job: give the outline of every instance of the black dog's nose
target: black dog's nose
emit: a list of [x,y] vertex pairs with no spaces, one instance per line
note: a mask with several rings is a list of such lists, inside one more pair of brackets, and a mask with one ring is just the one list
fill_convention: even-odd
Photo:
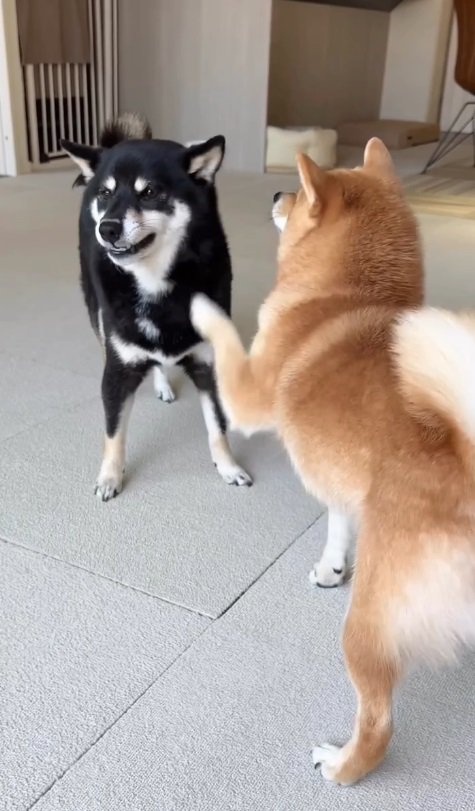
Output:
[[274,204],[277,203],[280,198],[282,194],[282,192],[278,191],[280,192],[276,192],[273,197],[273,202]]
[[120,220],[112,219],[105,219],[100,222],[98,229],[101,236],[105,241],[113,244],[120,238],[122,230],[122,224]]

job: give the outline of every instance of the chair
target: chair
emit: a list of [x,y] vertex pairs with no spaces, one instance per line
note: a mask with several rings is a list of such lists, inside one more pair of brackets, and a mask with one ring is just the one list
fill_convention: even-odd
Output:
[[[454,6],[458,31],[458,41],[455,71],[455,81],[464,90],[475,96],[475,0],[454,0]],[[475,167],[475,99],[464,104],[441,140],[436,147],[423,170],[423,174],[439,160],[446,155],[468,137],[472,136],[474,165]],[[471,132],[467,133],[463,131],[471,122]],[[463,118],[463,125],[458,124]]]

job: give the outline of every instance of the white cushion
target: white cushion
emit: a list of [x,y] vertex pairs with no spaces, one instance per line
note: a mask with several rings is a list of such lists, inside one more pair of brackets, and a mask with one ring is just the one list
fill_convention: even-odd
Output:
[[271,170],[295,169],[296,152],[303,152],[307,154],[322,168],[333,168],[336,164],[336,154],[337,134],[336,130],[317,127],[305,129],[285,129],[267,126],[266,170]]

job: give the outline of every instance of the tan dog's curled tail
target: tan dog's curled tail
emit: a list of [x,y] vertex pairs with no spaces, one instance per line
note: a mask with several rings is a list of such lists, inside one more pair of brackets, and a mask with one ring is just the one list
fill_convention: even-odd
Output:
[[470,463],[472,464],[475,445],[475,314],[455,314],[434,308],[404,313],[397,326],[394,347],[404,396],[419,413],[434,411],[449,422],[466,445],[468,439]]

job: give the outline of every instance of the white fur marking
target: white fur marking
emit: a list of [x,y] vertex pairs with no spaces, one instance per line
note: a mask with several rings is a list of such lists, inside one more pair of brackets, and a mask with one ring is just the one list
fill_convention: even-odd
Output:
[[119,494],[122,488],[125,463],[125,444],[127,428],[129,418],[134,399],[133,394],[124,403],[115,435],[111,438],[106,435],[105,439],[104,454],[99,474],[96,482],[95,493],[98,498],[103,501],[107,501]]
[[217,145],[210,148],[207,152],[194,156],[191,160],[188,172],[191,174],[196,174],[210,183],[213,179],[215,174],[221,162],[223,155],[222,148]]
[[475,561],[473,555],[473,540],[467,539],[465,546],[460,538],[441,536],[428,543],[428,539],[419,539],[418,543],[427,545],[428,551],[426,559],[419,562],[412,578],[407,581],[404,589],[397,599],[392,600],[389,606],[388,627],[397,653],[401,651],[411,657],[420,657],[434,664],[448,662],[456,658],[461,644],[475,644]]
[[123,222],[124,241],[135,244],[151,233],[155,233],[155,240],[146,251],[137,256],[122,257],[108,254],[113,262],[134,275],[141,292],[145,295],[154,297],[168,292],[170,287],[166,277],[175,259],[177,253],[186,233],[191,214],[189,207],[181,201],[175,201],[174,211],[171,216],[159,211],[144,212],[140,215],[132,210],[127,212]]
[[155,392],[158,398],[167,403],[172,403],[175,399],[175,395],[161,367],[155,366],[153,370],[153,383]]
[[204,294],[196,294],[191,301],[190,316],[191,321],[196,330],[205,338],[209,337],[214,324],[219,324],[222,320],[227,318],[219,306],[212,301]]
[[153,341],[157,340],[160,336],[160,330],[156,326],[151,319],[144,317],[137,319],[137,325],[139,329],[149,340]]
[[104,346],[105,344],[105,335],[102,309],[99,308],[97,317],[98,319],[98,330],[101,341]]
[[147,350],[135,344],[124,341],[117,333],[112,333],[110,339],[110,343],[121,361],[127,365],[137,365],[150,361],[154,361],[160,363],[165,366],[173,366],[185,357],[199,350],[200,344],[179,354],[174,356],[166,355],[162,352],[158,350]]
[[475,443],[475,317],[467,315],[458,315],[433,308],[425,308],[418,311],[405,313],[396,327],[394,348],[404,388],[408,396],[422,394],[441,414],[454,420],[471,441]]
[[203,414],[208,434],[208,440],[212,459],[220,475],[226,483],[231,484],[250,486],[252,483],[252,479],[235,461],[232,456],[226,437],[222,432],[211,396],[207,393],[202,393],[200,397]]
[[135,181],[134,186],[135,191],[139,194],[145,189],[148,184],[148,181],[142,177],[139,176]]
[[78,157],[69,152],[65,150],[67,153],[78,166],[80,170],[82,175],[86,181],[86,184],[94,176],[94,172],[91,168],[89,161]]
[[[216,304],[203,294],[196,294],[192,300],[190,310],[190,319],[197,332],[204,338],[214,341],[215,335],[215,331],[221,328],[230,330],[233,336],[235,333],[235,328],[227,314]],[[243,425],[235,420],[232,409],[229,404],[221,398],[222,406],[232,427],[237,429],[247,437],[258,431],[263,431],[272,430],[272,426],[266,424],[256,425],[247,424]]]
[[286,225],[287,221],[287,217],[284,216],[277,213],[276,214],[273,210],[272,215],[273,221],[279,231],[282,232],[284,229]]
[[116,179],[111,176],[110,176],[104,181],[103,185],[105,188],[112,192],[116,189]]
[[123,341],[117,334],[113,333],[110,339],[111,344],[121,361],[127,365],[137,365],[141,363],[144,363],[150,360],[150,353],[137,345]]
[[207,342],[201,342],[193,349],[191,353],[195,359],[210,366],[214,365],[214,352],[212,346]]
[[321,587],[334,587],[340,585],[344,580],[346,569],[346,561],[351,535],[351,522],[346,514],[333,508],[329,508],[328,519],[328,532],[326,544],[321,558],[309,575],[310,582]]
[[90,204],[90,212],[92,217],[97,225],[104,216],[105,210],[101,213],[98,208],[98,201],[95,197]]
[[320,765],[322,775],[326,780],[335,781],[335,774],[340,769],[344,762],[348,751],[346,747],[340,747],[325,743],[320,746],[314,747],[312,751],[312,759],[315,766]]

